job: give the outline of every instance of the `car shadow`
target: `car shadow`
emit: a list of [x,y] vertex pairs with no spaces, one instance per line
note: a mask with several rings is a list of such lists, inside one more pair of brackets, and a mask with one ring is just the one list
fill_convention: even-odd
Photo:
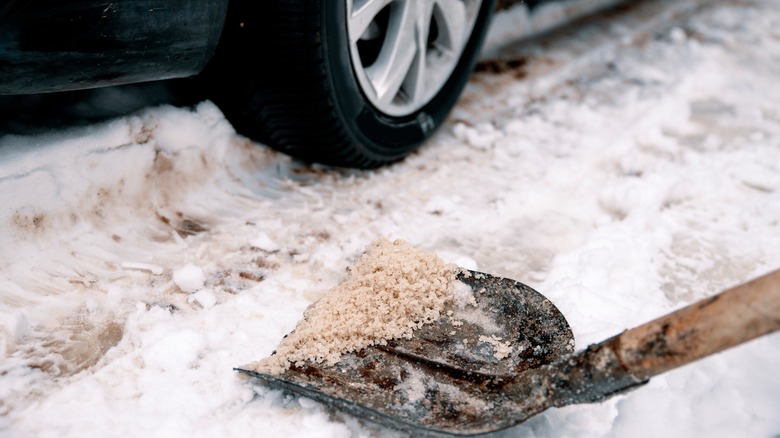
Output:
[[203,96],[195,88],[191,79],[178,79],[173,80],[124,85],[84,90],[41,94],[0,96],[0,136],[9,135],[36,135],[84,126],[131,114],[146,107],[168,104],[181,107],[194,105],[203,100]]

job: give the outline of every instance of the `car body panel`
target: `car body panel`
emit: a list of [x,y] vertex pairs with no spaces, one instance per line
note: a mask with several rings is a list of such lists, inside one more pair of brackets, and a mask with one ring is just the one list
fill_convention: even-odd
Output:
[[17,94],[72,90],[189,76],[194,75],[201,71],[213,53],[222,31],[228,0],[127,0],[123,1],[89,0],[64,1],[58,0],[9,0],[0,7],[0,94]]
[[[201,72],[214,54],[224,26],[229,0],[71,0],[6,0],[0,7],[0,95],[29,94],[75,90],[193,76]],[[497,10],[510,9],[514,6],[525,5],[533,11],[543,4],[558,3],[575,7],[582,4],[612,3],[617,0],[498,0]],[[488,34],[487,47],[495,45],[497,39]],[[529,27],[529,34],[540,30]]]

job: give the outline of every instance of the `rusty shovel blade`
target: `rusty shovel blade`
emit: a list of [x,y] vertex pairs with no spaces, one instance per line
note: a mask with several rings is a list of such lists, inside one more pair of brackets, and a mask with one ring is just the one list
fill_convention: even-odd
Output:
[[385,347],[372,347],[347,355],[335,366],[309,365],[288,370],[280,376],[271,376],[240,369],[273,387],[290,390],[366,419],[410,432],[415,436],[476,435],[511,427],[548,408],[599,401],[647,382],[649,378],[780,329],[780,269],[618,334],[575,354],[572,333],[565,319],[554,305],[540,294],[518,282],[477,273],[460,278],[474,290],[477,306],[469,312],[453,308],[453,314],[416,331],[412,339],[394,342]]
[[473,271],[458,278],[471,287],[477,304],[464,307],[451,306],[452,313],[415,331],[412,339],[403,339],[344,355],[337,365],[308,364],[302,367],[292,367],[278,377],[241,369],[237,371],[253,376],[271,387],[295,392],[356,416],[394,428],[408,431],[416,435],[473,435],[507,428],[549,407],[543,394],[536,394],[535,401],[517,399],[516,378],[524,372],[553,362],[572,353],[574,346],[573,335],[565,318],[548,299],[522,283]]

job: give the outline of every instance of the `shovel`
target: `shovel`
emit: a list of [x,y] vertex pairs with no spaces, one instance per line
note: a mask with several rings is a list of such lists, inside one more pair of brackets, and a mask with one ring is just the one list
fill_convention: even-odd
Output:
[[646,383],[651,377],[780,329],[780,274],[779,270],[688,306],[575,353],[573,335],[565,318],[549,300],[523,283],[475,272],[459,277],[474,290],[477,305],[466,312],[453,306],[453,314],[416,330],[412,338],[393,341],[384,346],[374,346],[344,355],[337,365],[309,364],[291,368],[277,377],[237,368],[271,387],[295,392],[356,416],[419,436],[477,435],[493,432],[513,426],[551,407],[596,402]]

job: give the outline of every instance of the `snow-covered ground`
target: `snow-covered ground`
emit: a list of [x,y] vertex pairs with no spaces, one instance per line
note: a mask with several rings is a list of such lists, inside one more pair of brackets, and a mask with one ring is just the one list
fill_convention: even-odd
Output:
[[[33,135],[0,137],[0,435],[9,437],[392,436],[396,433],[326,409],[309,400],[266,389],[236,376],[231,368],[268,355],[318,296],[341,280],[349,263],[376,237],[403,238],[460,265],[524,281],[550,298],[570,321],[580,348],[780,266],[780,4],[775,0],[730,1],[666,0],[645,2],[522,44],[493,48],[447,124],[430,143],[403,163],[373,172],[341,171],[304,165],[237,136],[216,107],[207,102],[193,108],[155,107],[103,123]],[[500,436],[768,436],[780,435],[780,336],[774,334],[653,379],[649,384],[603,403],[551,410]]]

